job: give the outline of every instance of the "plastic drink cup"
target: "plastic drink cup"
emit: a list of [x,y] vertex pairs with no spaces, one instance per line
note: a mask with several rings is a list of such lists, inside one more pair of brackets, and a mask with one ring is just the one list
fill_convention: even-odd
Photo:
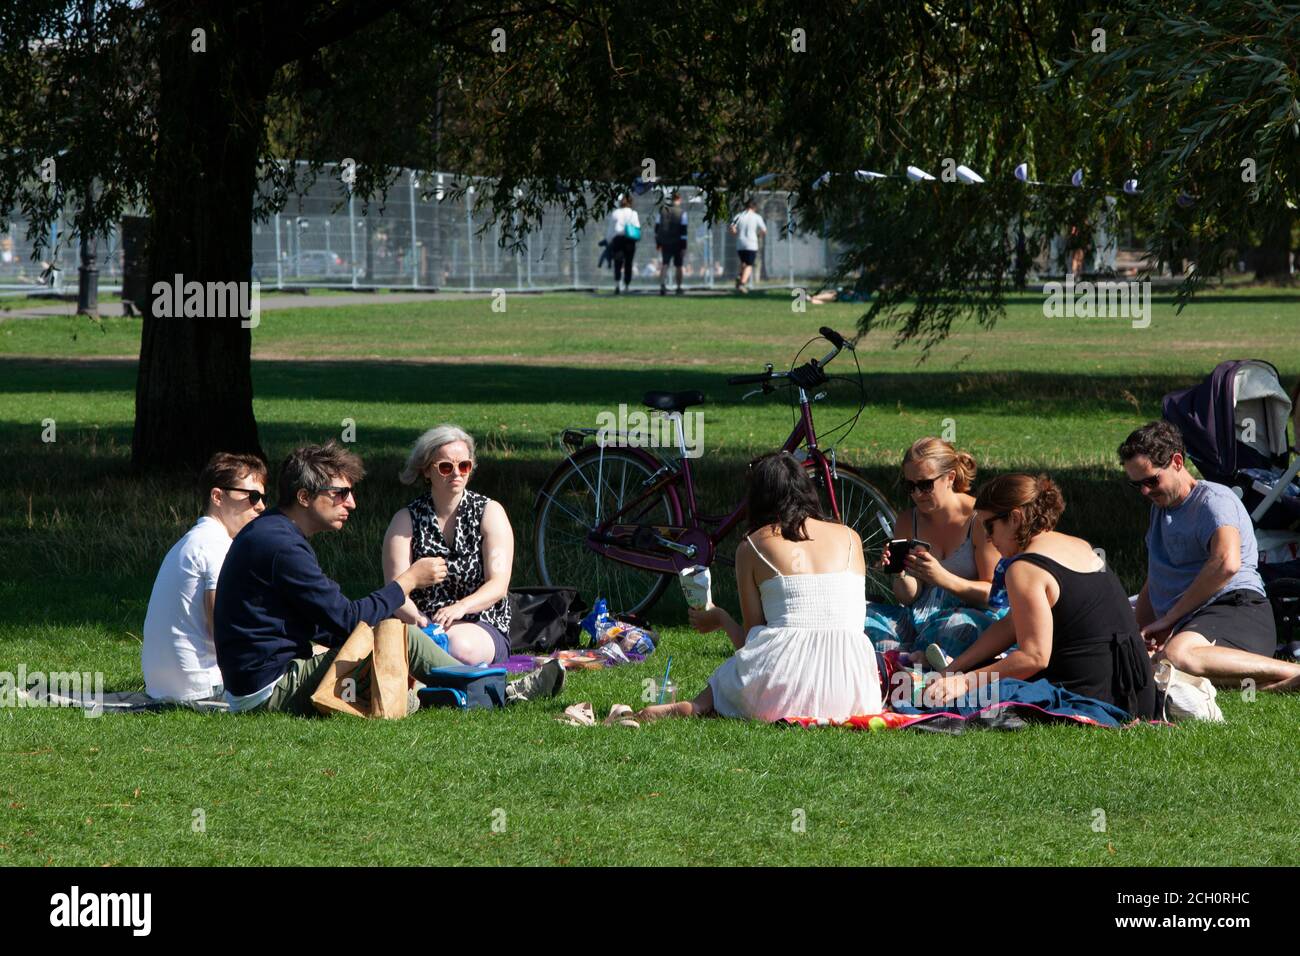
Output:
[[674,681],[670,679],[663,684],[662,691],[662,699],[664,703],[675,703],[677,700],[677,687]]
[[713,606],[711,595],[711,575],[708,567],[692,565],[679,571],[679,582],[682,588],[688,606],[698,610],[707,610]]

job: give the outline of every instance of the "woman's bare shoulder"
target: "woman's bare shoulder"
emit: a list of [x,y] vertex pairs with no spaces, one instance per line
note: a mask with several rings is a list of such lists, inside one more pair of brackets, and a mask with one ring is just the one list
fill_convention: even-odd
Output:
[[413,532],[412,522],[410,513],[407,507],[404,506],[395,512],[391,520],[386,533],[388,536],[397,535],[410,536]]

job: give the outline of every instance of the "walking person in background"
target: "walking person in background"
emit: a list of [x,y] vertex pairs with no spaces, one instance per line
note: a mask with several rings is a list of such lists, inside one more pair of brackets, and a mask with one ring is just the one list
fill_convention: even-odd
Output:
[[759,239],[767,234],[763,218],[757,211],[757,202],[752,198],[747,201],[745,210],[734,218],[729,227],[729,232],[736,237],[737,254],[740,261],[739,273],[736,280],[736,291],[747,293],[759,247]]
[[656,245],[661,254],[662,260],[660,295],[667,295],[668,264],[671,260],[675,268],[676,294],[682,296],[683,261],[687,245],[688,233],[687,213],[683,205],[680,193],[674,191],[671,198],[671,203],[661,209],[656,222],[655,233]]
[[615,281],[614,294],[620,294],[619,282],[621,278],[624,291],[629,287],[633,272],[633,264],[637,241],[640,237],[640,221],[630,194],[624,194],[620,200],[620,204],[609,216],[607,222],[606,239],[614,266]]

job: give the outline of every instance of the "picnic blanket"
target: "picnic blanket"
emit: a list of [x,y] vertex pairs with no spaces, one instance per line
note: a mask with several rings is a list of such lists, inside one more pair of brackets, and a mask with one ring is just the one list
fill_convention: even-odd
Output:
[[642,663],[646,659],[645,655],[633,652],[625,652],[624,659],[620,660],[586,649],[565,649],[546,655],[531,656],[527,655],[512,655],[505,664],[510,673],[522,673],[539,668],[550,660],[557,660],[566,671],[575,670],[601,670],[611,667]]
[[[111,713],[153,713],[181,709],[186,709],[208,713],[224,713],[230,709],[225,701],[193,701],[180,703],[156,700],[142,690],[105,692],[100,695],[91,692],[53,693],[43,688],[20,691],[24,696],[24,706],[81,708],[88,717]],[[558,659],[566,670],[597,669],[644,662],[646,656],[634,653],[626,653],[626,660],[618,660],[586,650],[564,650],[548,655],[513,654],[501,663],[510,675],[525,674],[538,669],[549,660]]]
[[1019,729],[1031,723],[1066,723],[1119,729],[1134,722],[1130,714],[1115,705],[1074,693],[1044,680],[1028,681],[1001,678],[997,683],[997,701],[988,705],[950,703],[934,707],[916,707],[901,705],[881,714],[859,715],[838,722],[798,716],[784,718],[776,723],[785,726],[841,726],[859,730],[911,729],[956,735],[975,725],[1004,730]]
[[139,713],[186,709],[202,712],[226,712],[230,707],[223,701],[192,701],[181,703],[156,700],[143,691],[116,691],[97,694],[91,692],[53,693],[43,689],[24,691],[29,706],[80,708],[89,716],[112,713]]

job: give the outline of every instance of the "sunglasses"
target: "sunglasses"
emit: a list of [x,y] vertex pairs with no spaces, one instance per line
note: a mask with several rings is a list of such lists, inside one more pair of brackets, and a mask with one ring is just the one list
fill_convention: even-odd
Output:
[[903,484],[907,494],[910,495],[918,491],[925,494],[930,493],[933,489],[935,483],[942,475],[915,481],[905,479]]
[[991,537],[992,533],[992,526],[994,522],[1005,519],[1010,512],[1004,512],[983,520],[982,523],[987,537]]
[[251,489],[223,486],[217,486],[222,490],[228,492],[243,492],[247,495],[247,499],[255,506],[268,498],[264,492]]
[[437,469],[439,474],[444,477],[450,477],[456,470],[462,476],[468,476],[473,468],[473,463],[469,460],[462,460],[454,463],[449,460],[445,460],[437,462]]
[[349,497],[354,495],[354,488],[350,487],[329,487],[320,489],[319,494],[329,494],[336,503],[340,503],[344,501]]
[[1129,479],[1129,484],[1136,489],[1146,488],[1148,490],[1153,490],[1158,486],[1160,479],[1160,473],[1164,469],[1160,469],[1154,474],[1142,479],[1135,480]]

